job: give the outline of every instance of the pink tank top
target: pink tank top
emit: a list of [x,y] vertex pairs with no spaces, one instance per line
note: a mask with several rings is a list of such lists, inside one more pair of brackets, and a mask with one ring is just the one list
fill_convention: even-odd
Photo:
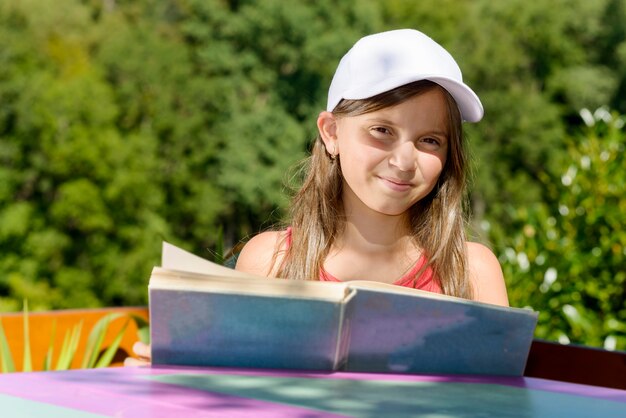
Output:
[[[420,276],[416,278],[417,274],[420,270],[427,262],[427,258],[422,255],[418,260],[414,267],[406,274],[404,276],[393,283],[394,285],[410,287],[435,293],[442,293],[441,287],[435,278],[433,270],[429,266],[424,270]],[[319,279],[321,281],[341,282],[341,280],[335,277],[322,268]],[[292,230],[289,226],[286,231],[286,240],[287,250],[291,245],[291,238]]]

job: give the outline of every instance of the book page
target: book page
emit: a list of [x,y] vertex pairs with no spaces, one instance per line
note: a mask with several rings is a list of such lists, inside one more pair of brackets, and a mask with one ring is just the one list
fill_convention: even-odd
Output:
[[465,301],[465,299],[455,297],[431,292],[427,291],[404,286],[394,285],[395,284],[374,281],[366,280],[352,280],[344,282],[350,287],[357,289],[368,289],[388,293],[398,293],[416,296],[419,297],[426,297],[438,299],[456,299]]
[[154,266],[148,287],[152,290],[158,289],[227,294],[264,296],[313,299],[342,302],[351,291],[344,283],[332,283],[308,281],[302,281],[250,276],[239,277],[196,273],[177,270],[170,270]]
[[195,255],[176,246],[164,241],[162,247],[162,256],[161,267],[170,270],[175,270],[196,273],[221,276],[234,277],[258,277],[256,276],[241,272],[212,262],[201,257]]
[[154,267],[150,281],[150,288],[229,293],[255,295],[305,297],[336,301],[342,301],[350,291],[344,283],[335,283],[326,287],[326,283],[306,281],[295,281],[271,278],[241,272],[212,262],[164,241],[162,251],[162,268]]
[[436,293],[423,290],[374,281],[355,280],[343,282],[349,287],[355,289],[362,289],[376,291],[383,293],[401,294],[421,298],[425,298],[434,299],[456,303],[475,305],[479,305],[487,308],[503,310],[510,310],[528,312],[533,312],[532,310],[514,307],[507,307],[453,296]]

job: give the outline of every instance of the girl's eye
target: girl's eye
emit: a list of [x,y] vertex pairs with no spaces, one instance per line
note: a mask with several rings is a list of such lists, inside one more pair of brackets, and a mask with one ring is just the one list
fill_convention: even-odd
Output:
[[391,133],[391,132],[388,128],[382,127],[374,127],[370,129],[374,132],[374,133],[386,135],[390,135]]
[[437,146],[441,145],[441,141],[436,138],[430,137],[426,137],[422,139],[421,142],[430,145]]

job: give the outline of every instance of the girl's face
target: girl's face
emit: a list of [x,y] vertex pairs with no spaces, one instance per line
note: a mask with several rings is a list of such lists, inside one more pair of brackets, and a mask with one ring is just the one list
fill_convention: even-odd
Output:
[[449,134],[446,102],[443,94],[437,87],[419,95],[415,96],[395,106],[356,116],[335,118],[334,135],[328,138],[327,146],[340,156],[340,162],[344,181],[343,196],[345,208],[349,211],[363,204],[370,209],[386,215],[399,215],[404,213],[413,205],[432,191],[445,165],[448,151]]

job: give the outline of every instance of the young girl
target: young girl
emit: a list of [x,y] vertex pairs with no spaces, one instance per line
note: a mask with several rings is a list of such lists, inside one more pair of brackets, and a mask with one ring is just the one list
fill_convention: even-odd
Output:
[[[477,122],[482,118],[483,108],[477,96],[462,80],[461,71],[452,56],[433,40],[418,31],[405,29],[370,35],[359,40],[341,60],[330,86],[327,109],[319,114],[317,124],[319,133],[308,161],[307,176],[291,207],[290,225],[285,231],[268,231],[255,236],[246,244],[238,258],[236,269],[263,276],[323,281],[370,280],[411,287],[499,305],[509,305],[500,264],[491,251],[481,244],[466,242],[462,209],[465,192],[467,158],[462,132],[462,121]],[[127,359],[127,364],[144,364],[150,357],[150,348],[138,342],[134,349],[140,360]]]
[[290,227],[283,231],[264,232],[251,239],[241,251],[236,269],[270,277],[320,281],[370,280],[391,283],[495,304],[509,305],[501,269],[494,254],[482,245],[465,241],[462,205],[465,192],[467,158],[462,133],[462,121],[475,122],[482,118],[483,108],[477,96],[462,80],[461,71],[451,55],[426,35],[414,30],[397,30],[368,36],[358,41],[340,62],[330,87],[327,108],[317,119],[318,135],[308,162],[308,171],[304,184],[292,203]]

